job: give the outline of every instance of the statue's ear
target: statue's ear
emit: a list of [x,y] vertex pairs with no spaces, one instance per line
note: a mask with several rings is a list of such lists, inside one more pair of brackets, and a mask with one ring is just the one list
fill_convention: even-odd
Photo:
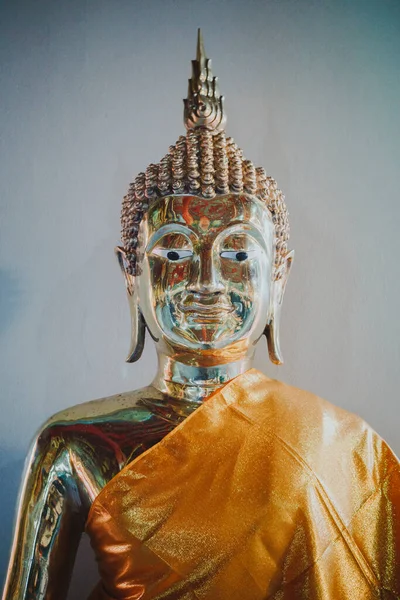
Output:
[[137,288],[135,284],[135,277],[129,273],[127,268],[128,263],[125,251],[122,247],[119,246],[114,249],[116,254],[120,268],[124,277],[130,309],[131,317],[131,343],[128,355],[125,361],[131,363],[136,361],[140,358],[143,351],[145,338],[145,321],[139,307]]
[[294,251],[291,251],[286,255],[281,277],[273,282],[271,289],[271,293],[270,316],[264,332],[266,336],[270,360],[275,364],[283,364],[283,359],[280,347],[280,319],[282,303],[287,282],[294,257]]

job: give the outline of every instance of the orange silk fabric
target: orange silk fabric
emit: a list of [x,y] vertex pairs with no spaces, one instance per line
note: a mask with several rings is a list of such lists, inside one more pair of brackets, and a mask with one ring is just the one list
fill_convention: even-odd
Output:
[[215,394],[159,443],[129,464],[103,490],[93,504],[87,523],[87,529],[99,563],[101,582],[91,596],[91,600],[129,599],[154,600],[360,600],[400,598],[400,467],[397,459],[382,439],[359,418],[308,393],[267,378],[254,369],[232,381]]

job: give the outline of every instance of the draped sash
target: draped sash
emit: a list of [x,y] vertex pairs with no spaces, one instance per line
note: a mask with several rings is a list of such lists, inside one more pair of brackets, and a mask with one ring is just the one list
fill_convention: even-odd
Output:
[[86,525],[99,565],[101,580],[89,600],[318,600],[400,599],[400,464],[386,443],[358,417],[334,406],[311,394],[270,379],[253,369],[231,381],[212,396],[161,441],[129,464],[108,483],[93,503]]

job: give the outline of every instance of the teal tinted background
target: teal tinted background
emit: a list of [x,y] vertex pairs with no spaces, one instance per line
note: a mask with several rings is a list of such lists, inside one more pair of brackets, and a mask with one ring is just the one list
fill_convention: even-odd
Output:
[[[282,341],[286,364],[279,369],[268,362],[264,339],[259,345],[256,366],[268,374],[314,392],[362,416],[400,453],[398,403],[399,383],[399,278],[400,3],[382,0],[256,1],[170,1],[86,0],[22,2],[15,0],[1,3],[0,44],[1,149],[0,166],[1,234],[0,247],[0,350],[1,354],[0,491],[0,579],[6,567],[15,501],[24,458],[35,430],[49,415],[69,405],[147,384],[155,371],[155,354],[150,340],[139,364],[123,364],[129,341],[129,318],[123,285],[112,250],[119,239],[120,201],[133,177],[151,162],[158,161],[182,132],[183,104],[198,25],[203,29],[206,48],[226,99],[228,130],[250,159],[275,177],[287,196],[292,228],[291,246],[297,252],[283,310]],[[84,598],[96,577],[87,547],[80,554],[70,599]]]

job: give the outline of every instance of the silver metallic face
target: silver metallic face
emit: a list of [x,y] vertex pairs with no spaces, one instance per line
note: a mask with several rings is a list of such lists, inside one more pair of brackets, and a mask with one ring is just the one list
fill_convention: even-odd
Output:
[[208,200],[193,196],[172,196],[161,199],[152,205],[141,226],[139,252],[141,272],[137,277],[139,305],[152,336],[157,340],[161,338],[170,345],[196,351],[223,348],[244,339],[252,344],[261,336],[268,318],[273,257],[273,226],[268,209],[258,200],[253,197],[229,194]]

